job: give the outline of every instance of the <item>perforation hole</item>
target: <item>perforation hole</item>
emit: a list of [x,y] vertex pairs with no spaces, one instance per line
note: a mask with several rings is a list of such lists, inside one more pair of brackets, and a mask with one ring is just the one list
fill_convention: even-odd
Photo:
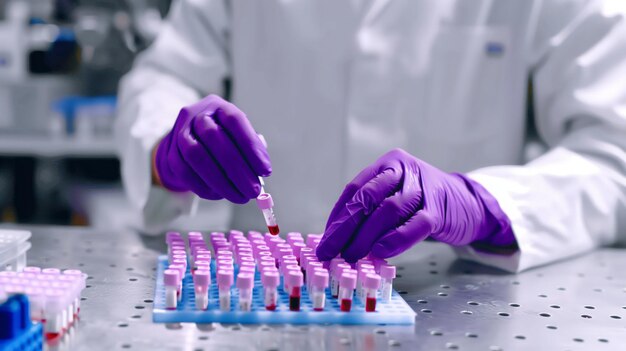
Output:
[[552,316],[548,313],[540,313],[539,315],[543,317],[550,317]]
[[443,332],[439,331],[432,331],[429,333],[433,336],[442,336],[443,334]]
[[552,330],[555,330],[559,328],[557,326],[549,325],[545,327]]
[[465,334],[466,337],[471,338],[478,338],[478,335],[475,333],[469,333],[469,332]]
[[473,313],[473,312],[468,310],[464,310],[460,312],[463,314],[468,315],[472,315]]
[[517,335],[516,334],[515,339],[521,340],[525,340],[527,338],[523,335]]
[[499,312],[498,315],[501,316],[506,317],[510,316],[510,314],[505,312]]
[[573,338],[573,341],[580,343],[584,342],[584,339],[580,338]]
[[550,307],[554,309],[559,309],[562,308],[558,305],[551,305]]
[[601,338],[597,340],[600,342],[603,343],[607,343],[610,341],[607,339]]
[[509,303],[509,306],[512,307],[520,307],[520,304],[516,303]]
[[437,294],[438,296],[442,297],[446,297],[449,295],[446,293],[441,292]]
[[428,309],[421,309],[421,312],[426,313],[432,313],[432,310]]
[[611,315],[610,318],[615,319],[621,319],[621,317],[616,315]]
[[584,305],[584,308],[593,310],[594,308],[595,310],[595,307],[590,305],[586,305],[585,307]]
[[458,350],[459,348],[460,347],[456,344],[449,342],[447,343],[446,344],[446,348],[454,350]]
[[468,305],[476,306],[480,305],[480,303],[475,301],[468,301],[468,303],[467,301]]
[[583,318],[586,319],[591,319],[592,317],[592,316],[584,314],[580,316]]
[[426,300],[421,299],[416,301],[419,303],[422,304],[426,304],[429,302]]

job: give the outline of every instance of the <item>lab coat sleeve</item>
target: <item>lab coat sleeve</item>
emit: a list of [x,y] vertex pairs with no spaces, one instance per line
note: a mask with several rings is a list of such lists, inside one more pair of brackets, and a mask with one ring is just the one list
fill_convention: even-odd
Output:
[[539,19],[534,48],[534,56],[529,65],[533,73],[536,121],[540,135],[551,151],[523,166],[503,166],[481,169],[471,172],[469,176],[482,184],[498,201],[502,209],[510,218],[519,249],[517,253],[509,256],[481,253],[467,246],[457,250],[461,256],[499,267],[509,271],[519,271],[583,253],[599,246],[615,243],[626,230],[626,78],[626,19],[626,3],[613,1],[544,1],[543,18]]
[[124,186],[133,208],[139,212],[140,230],[147,232],[157,232],[165,229],[170,222],[181,215],[190,214],[197,204],[198,199],[190,193],[173,193],[152,185],[151,176],[151,152],[159,140],[171,129],[181,108],[197,101],[200,97],[212,92],[220,94],[224,79],[228,73],[226,34],[228,26],[226,8],[223,0],[186,0],[174,2],[169,17],[154,43],[137,58],[133,68],[123,79],[120,85],[118,115],[115,128]]

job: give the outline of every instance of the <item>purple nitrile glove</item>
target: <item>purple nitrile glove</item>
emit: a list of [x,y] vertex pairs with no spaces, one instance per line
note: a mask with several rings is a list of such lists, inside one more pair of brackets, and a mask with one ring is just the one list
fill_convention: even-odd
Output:
[[216,200],[224,198],[235,203],[244,203],[259,195],[261,187],[258,176],[269,176],[272,170],[267,150],[244,113],[234,105],[215,95],[209,95],[196,103],[181,109],[173,128],[159,143],[154,160],[154,166],[159,181],[167,190],[179,192],[191,191],[204,199]]
[[348,184],[335,205],[329,217],[324,235],[317,249],[318,258],[324,261],[332,259],[339,254],[349,262],[353,262],[369,254],[382,258],[395,256],[428,237],[456,246],[473,243],[507,247],[514,245],[515,241],[508,218],[500,208],[496,200],[479,184],[463,175],[446,173],[420,160],[400,149],[395,149],[384,155],[362,171]]

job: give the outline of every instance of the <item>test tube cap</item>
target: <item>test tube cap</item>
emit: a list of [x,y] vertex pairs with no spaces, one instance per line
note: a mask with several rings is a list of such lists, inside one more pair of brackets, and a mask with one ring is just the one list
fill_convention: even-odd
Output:
[[227,287],[228,287],[232,286],[234,279],[234,271],[232,270],[227,270],[221,269],[217,271],[217,282],[218,286]]
[[41,272],[41,268],[40,267],[32,266],[28,266],[23,269],[23,272],[28,273],[39,273]]
[[328,272],[319,270],[321,271],[315,271],[311,280],[311,284],[313,287],[322,288],[326,288],[328,285],[329,281],[329,277]]
[[179,271],[174,269],[166,269],[164,272],[164,285],[167,286],[176,286],[178,285],[179,277]]
[[195,270],[193,278],[194,284],[200,287],[204,287],[205,288],[209,286],[211,278],[210,277],[210,271],[206,270],[202,269],[204,270]]
[[237,288],[242,289],[250,289],[253,287],[254,283],[254,275],[253,273],[245,272],[240,272],[237,276],[237,280],[236,284]]
[[258,196],[256,200],[258,208],[262,210],[272,208],[274,205],[271,195],[268,193],[263,193]]
[[59,269],[55,268],[44,268],[46,269],[42,269],[41,272],[42,274],[53,275],[57,275],[61,273],[61,272]]
[[384,265],[380,267],[380,276],[385,279],[392,279],[396,277],[396,267],[392,265]]
[[378,274],[372,273],[366,275],[362,283],[365,288],[372,289],[379,289],[380,287],[381,282],[381,278]]
[[340,282],[340,287],[346,288],[349,289],[355,289],[356,287],[356,282],[357,278],[356,275],[348,273],[344,273],[341,275]]
[[288,270],[286,274],[285,273],[285,278],[288,286],[292,287],[301,286],[303,285],[303,275],[301,271],[299,270]]
[[264,271],[261,279],[262,281],[263,286],[268,287],[276,287],[279,285],[280,277],[279,273],[276,271],[267,270],[265,271]]

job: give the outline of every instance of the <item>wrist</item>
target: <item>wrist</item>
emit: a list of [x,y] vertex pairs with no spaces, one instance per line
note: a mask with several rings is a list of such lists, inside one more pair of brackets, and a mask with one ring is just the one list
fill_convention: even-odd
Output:
[[499,204],[496,198],[486,189],[479,183],[462,174],[458,174],[464,181],[468,189],[474,196],[482,207],[483,211],[483,219],[471,244],[472,246],[481,247],[493,247],[517,249],[517,243],[514,236],[510,220]]
[[155,145],[152,150],[150,158],[151,160],[151,176],[152,184],[160,187],[164,187],[163,186],[158,170],[157,165],[157,155],[158,149],[161,143],[161,138]]

